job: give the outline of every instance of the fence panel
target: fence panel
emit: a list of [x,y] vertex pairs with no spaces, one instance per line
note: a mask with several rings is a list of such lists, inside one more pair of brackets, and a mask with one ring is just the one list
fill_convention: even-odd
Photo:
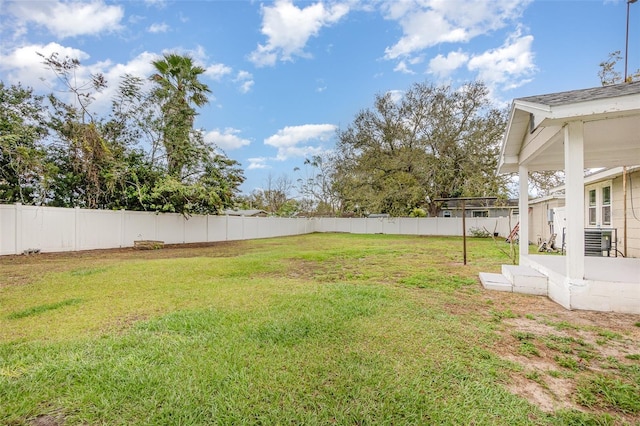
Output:
[[184,221],[184,243],[191,243],[208,242],[208,235],[207,224],[208,226],[207,216],[203,215],[196,215],[189,217],[189,219]]
[[420,218],[398,218],[398,234],[405,235],[419,235],[419,228]]
[[387,234],[397,235],[400,234],[400,222],[403,218],[387,218],[382,221],[383,229],[382,233]]
[[76,223],[77,225],[76,209],[28,206],[22,206],[23,250],[34,248],[49,252],[60,251],[69,251],[76,250],[77,232]]
[[75,228],[76,238],[75,250],[84,250],[114,248],[118,248],[123,246],[123,220],[125,211],[93,210],[75,209],[75,216],[76,224]]
[[123,247],[132,247],[135,240],[157,240],[156,227],[156,214],[147,212],[139,212],[127,211],[123,221]]
[[227,241],[227,236],[228,216],[207,216],[207,241],[212,242]]
[[17,216],[16,205],[0,205],[0,255],[17,254],[19,249],[16,246],[18,236],[17,227]]
[[243,217],[227,216],[226,239],[229,240],[240,240],[244,239],[244,224],[245,222]]
[[179,244],[185,242],[185,219],[181,214],[173,213],[161,214],[154,215],[155,221],[155,233],[153,238],[150,239],[163,241],[167,244]]

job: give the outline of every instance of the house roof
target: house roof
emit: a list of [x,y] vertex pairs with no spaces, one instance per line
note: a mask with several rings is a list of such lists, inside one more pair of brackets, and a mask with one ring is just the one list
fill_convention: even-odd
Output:
[[542,95],[517,98],[516,101],[535,103],[550,106],[556,106],[588,101],[607,99],[612,98],[640,93],[640,81],[632,83],[621,84],[577,90],[567,91]]
[[[474,209],[478,208],[489,209],[501,209],[518,208],[518,199],[499,200],[495,199],[490,199],[478,198],[476,199],[465,199],[465,209]],[[462,209],[462,203],[460,199],[451,198],[453,199],[447,199],[446,204],[447,207],[442,209]]]
[[237,210],[228,209],[224,211],[225,216],[226,215],[233,216],[246,216],[248,217],[260,215],[266,215],[267,213],[266,211],[257,209]]
[[503,173],[517,172],[519,164],[527,165],[530,171],[543,170],[564,170],[564,126],[571,121],[581,121],[584,125],[584,168],[609,167],[640,164],[640,82],[635,82],[616,85],[554,93],[513,99],[508,123],[501,150],[498,172]]

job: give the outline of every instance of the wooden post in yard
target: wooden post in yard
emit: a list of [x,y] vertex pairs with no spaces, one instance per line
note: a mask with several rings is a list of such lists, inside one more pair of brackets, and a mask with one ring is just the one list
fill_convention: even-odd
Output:
[[467,265],[467,255],[466,232],[466,200],[496,201],[497,197],[459,197],[455,198],[439,198],[432,200],[435,202],[460,201],[462,204],[462,225],[463,247],[463,261],[464,265]]
[[466,209],[465,200],[463,197],[462,202],[462,224],[463,246],[463,261],[464,265],[467,265],[467,254],[466,233]]

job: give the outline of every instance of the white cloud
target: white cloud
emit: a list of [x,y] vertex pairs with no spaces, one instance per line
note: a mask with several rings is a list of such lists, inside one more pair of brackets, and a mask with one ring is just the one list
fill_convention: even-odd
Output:
[[469,55],[459,50],[455,51],[449,52],[446,57],[440,54],[439,54],[434,58],[430,60],[428,67],[428,73],[437,75],[440,79],[448,77],[451,73],[465,64],[466,64],[469,59]]
[[169,26],[165,23],[155,23],[148,27],[147,31],[151,33],[164,33],[168,31],[169,30]]
[[263,141],[267,145],[278,148],[277,159],[281,161],[294,157],[302,157],[320,154],[325,151],[321,146],[312,146],[302,144],[311,141],[327,141],[335,134],[336,126],[331,124],[308,124],[297,126],[288,126]]
[[206,75],[214,80],[220,80],[224,76],[229,74],[232,72],[232,68],[223,64],[219,63],[217,64],[213,64],[205,67],[205,75]]
[[239,83],[239,90],[245,94],[249,92],[255,83],[253,79],[253,75],[247,71],[241,70],[237,73],[236,79],[235,77],[234,82]]
[[27,1],[10,3],[10,12],[22,23],[32,23],[46,28],[54,35],[59,38],[72,37],[82,35],[95,35],[105,32],[115,31],[121,28],[120,23],[124,15],[123,7],[116,5],[106,5],[102,0],[96,0],[89,2],[73,1],[69,2],[53,1]]
[[530,35],[522,36],[520,31],[518,30],[508,38],[501,47],[487,51],[479,55],[475,55],[469,60],[468,65],[469,70],[478,72],[478,78],[486,83],[490,88],[499,87],[504,90],[518,87],[531,80],[527,79],[537,70],[533,61],[534,56],[531,47],[534,38]]
[[254,84],[254,81],[252,80],[248,81],[244,81],[240,86],[239,90],[243,93],[247,93],[250,91]]
[[345,4],[335,4],[328,6],[321,2],[314,3],[303,8],[299,8],[293,4],[291,0],[277,0],[273,6],[262,6],[263,19],[261,31],[267,38],[266,44],[258,44],[257,48],[249,55],[249,59],[257,66],[274,66],[277,60],[290,61],[296,56],[304,57],[309,56],[304,49],[310,37],[317,36],[320,30],[337,22],[349,12],[349,6]]
[[266,169],[271,167],[266,164],[266,163],[268,159],[264,157],[257,157],[253,158],[248,158],[249,164],[246,170],[262,169]]
[[[9,83],[16,84],[20,82],[24,85],[45,90],[49,90],[56,85],[57,80],[53,72],[43,63],[44,58],[37,53],[49,58],[54,53],[58,53],[58,59],[62,60],[66,57],[73,58],[83,61],[89,58],[89,54],[81,50],[64,46],[53,42],[45,45],[35,44],[27,45],[20,47],[5,55],[0,55],[0,69],[6,72],[6,77]],[[78,69],[79,77],[88,76],[86,70]]]
[[463,1],[447,0],[412,0],[401,2],[390,0],[382,7],[387,19],[398,21],[403,31],[403,35],[397,43],[385,50],[385,59],[395,59],[403,57],[410,57],[425,49],[441,43],[456,43],[467,42],[475,37],[501,28],[520,16],[524,9],[531,0],[516,1],[510,0],[467,0]]
[[415,72],[408,67],[405,61],[400,61],[394,69],[394,71],[401,72],[407,74],[415,74]]
[[215,129],[204,134],[204,140],[208,143],[213,144],[223,150],[232,150],[241,148],[241,147],[250,145],[251,141],[248,139],[244,139],[237,135],[242,131],[232,128],[226,128],[222,131]]

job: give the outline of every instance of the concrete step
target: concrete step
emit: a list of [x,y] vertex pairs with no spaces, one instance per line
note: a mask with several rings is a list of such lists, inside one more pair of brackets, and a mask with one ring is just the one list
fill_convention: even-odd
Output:
[[513,286],[513,292],[538,295],[548,295],[548,278],[543,274],[528,266],[514,265],[502,265],[502,273]]
[[480,272],[479,277],[482,284],[485,289],[491,290],[511,292],[513,291],[513,287],[511,282],[502,274]]

